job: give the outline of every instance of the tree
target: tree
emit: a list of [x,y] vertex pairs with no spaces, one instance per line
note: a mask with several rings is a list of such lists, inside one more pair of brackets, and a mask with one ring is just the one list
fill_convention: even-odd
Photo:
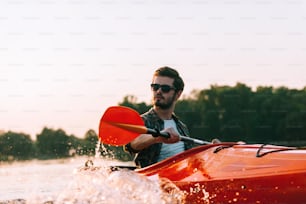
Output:
[[82,155],[83,153],[84,140],[77,137],[73,135],[70,135],[68,139],[69,151],[69,155],[72,156],[77,155],[75,154],[79,155]]
[[98,137],[98,136],[94,130],[90,129],[85,133],[85,137],[83,142],[82,145],[82,154],[91,155],[95,155],[95,151],[97,147]]
[[[182,97],[176,104],[176,114],[189,128],[192,137],[208,141],[214,138],[218,138],[224,141],[234,141],[241,140],[251,143],[275,143],[288,145],[302,146],[306,144],[306,87],[300,90],[283,87],[276,88],[259,86],[254,92],[244,84],[238,83],[234,86],[224,86],[212,85],[209,89],[197,90],[193,90],[190,95]],[[55,158],[71,156],[75,154],[82,155],[94,155],[97,147],[98,137],[94,130],[88,130],[82,140],[73,135],[68,136],[62,129],[54,130],[45,127],[39,135],[38,133],[36,142],[33,142],[28,134],[10,132],[4,133],[0,132],[0,160],[18,159],[40,158]],[[99,149],[103,156],[124,160],[132,160],[131,156],[123,151],[123,147],[115,147],[108,145],[100,145]],[[151,105],[141,102],[137,102],[137,98],[131,94],[123,98],[119,105],[126,106],[135,109],[139,113],[143,113],[149,109]]]
[[22,133],[17,133],[9,131],[10,132],[5,133],[0,136],[0,160],[12,160],[27,159],[32,157],[34,153],[34,149],[33,142],[30,137],[29,135]]
[[[241,140],[253,143],[272,143],[289,144],[283,142],[288,142],[301,141],[306,142],[306,88],[299,90],[282,87],[275,88],[270,86],[266,87],[262,86],[257,87],[256,91],[252,91],[251,88],[241,83],[237,83],[234,87],[213,85],[209,89],[197,90],[193,90],[190,96],[184,97],[177,102],[176,107],[176,113],[188,126],[190,130],[191,136],[204,140],[209,140],[213,138],[218,138],[224,141],[234,141]],[[137,98],[133,96],[126,96],[121,104],[133,108],[139,112],[140,107],[147,107],[146,103],[137,103]],[[295,145],[303,145],[296,142]]]
[[201,133],[203,133],[203,129],[202,122],[201,124],[202,118],[200,112],[202,112],[201,107],[196,99],[198,95],[198,91],[194,91],[189,97],[184,97],[180,100],[177,102],[176,107],[175,113],[188,127],[191,135],[196,138],[201,139],[205,139],[205,136]]
[[69,156],[69,151],[70,147],[69,142],[69,138],[64,131],[60,129],[56,130],[50,129],[45,127],[40,134],[37,135],[37,147],[39,151],[39,152],[43,157],[52,158],[56,158]]
[[98,140],[98,136],[96,132],[92,129],[88,130],[85,134],[85,140],[91,142],[92,144],[96,144]]
[[[220,137],[220,119],[222,116],[222,109],[220,109],[219,104],[218,91],[218,87],[212,85],[210,89],[205,89],[198,92],[196,100],[196,105],[197,109],[196,110],[199,115],[199,121],[197,135],[202,135],[203,139],[207,139],[218,138]],[[190,133],[193,133],[192,129]],[[186,122],[186,118],[185,121],[183,122]]]
[[218,105],[218,109],[221,110],[221,114],[219,118],[220,122],[220,134],[221,138],[227,141],[232,140],[236,141],[239,140],[245,140],[247,137],[247,129],[249,129],[249,123],[252,118],[246,117],[246,113],[249,113],[250,109],[249,102],[252,95],[251,89],[245,85],[238,82],[235,87],[223,86],[225,87],[218,87],[218,99],[219,103]]
[[145,104],[147,103],[141,102],[142,103],[137,103],[137,97],[133,95],[128,95],[124,97],[122,102],[121,102],[117,105],[129,107],[135,110],[139,113],[141,114],[147,111],[150,107],[150,105]]

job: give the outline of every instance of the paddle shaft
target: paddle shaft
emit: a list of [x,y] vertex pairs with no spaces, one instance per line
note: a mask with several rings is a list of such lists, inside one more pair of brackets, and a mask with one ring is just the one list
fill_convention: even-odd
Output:
[[[203,145],[206,144],[212,144],[209,142],[197,139],[192,138],[185,136],[180,136],[180,138],[182,141],[186,141],[193,142],[197,144]],[[147,133],[150,134],[151,134],[156,137],[156,136],[160,136],[164,137],[169,138],[169,136],[170,136],[168,132],[160,132],[156,130],[148,128],[147,129]]]

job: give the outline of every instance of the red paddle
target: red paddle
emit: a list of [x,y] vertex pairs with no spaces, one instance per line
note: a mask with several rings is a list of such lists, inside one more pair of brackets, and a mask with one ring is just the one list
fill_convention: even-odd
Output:
[[[145,127],[143,121],[138,112],[130,108],[122,106],[112,106],[107,109],[103,115],[100,121],[99,130],[99,140],[105,144],[120,146],[124,145],[130,142],[141,134],[151,134],[154,136],[160,136],[169,137],[169,134],[165,132],[160,132],[156,130]],[[183,136],[181,136],[181,140],[187,141],[191,141],[198,144],[212,144],[208,142]]]
[[114,106],[108,108],[103,115],[100,121],[99,130],[99,137],[101,141],[102,142],[106,144],[115,145],[119,146],[124,145],[128,143],[137,137],[137,136],[142,133],[138,133],[134,131],[124,129],[124,128],[116,124],[120,124],[135,125],[144,126],[144,123],[137,112],[130,108],[118,106]]

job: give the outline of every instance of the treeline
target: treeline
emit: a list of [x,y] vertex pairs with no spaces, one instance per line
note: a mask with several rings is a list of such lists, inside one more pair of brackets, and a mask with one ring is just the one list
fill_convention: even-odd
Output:
[[[270,87],[259,87],[254,91],[249,87],[244,84],[238,83],[234,86],[221,86],[213,85],[208,89],[196,90],[179,100],[176,106],[176,113],[188,126],[192,137],[208,141],[217,138],[223,141],[244,141],[248,143],[265,143],[286,145],[293,146],[306,146],[306,87],[300,90],[283,87],[276,88]],[[98,137],[94,130],[88,130],[82,140],[74,135],[67,135],[64,130],[60,129],[56,130],[45,127],[36,137],[35,141],[31,140],[30,136],[23,133],[7,132],[0,135],[0,161],[5,161],[31,159],[35,158],[40,159],[47,159],[67,157],[78,155],[87,155],[91,156],[95,155],[96,147],[99,153],[103,156],[127,161],[132,159],[129,154],[125,153],[121,147],[116,147],[104,145],[97,147]],[[140,114],[145,112],[152,106],[143,102],[137,102],[136,96],[128,95],[118,104],[136,109]]]
[[61,158],[70,157],[78,155],[81,156],[85,155],[90,156],[94,156],[96,153],[96,149],[98,149],[99,154],[105,157],[121,159],[122,160],[129,160],[131,159],[128,154],[121,151],[122,148],[105,145],[97,146],[98,142],[98,136],[94,130],[88,130],[85,135],[84,139],[81,139],[73,135],[67,135],[64,130],[60,129],[55,130],[45,127],[36,137],[35,142],[31,139],[30,135],[22,133],[18,133],[10,131],[0,135],[0,161],[12,161],[16,160],[39,159],[54,159]]
[[[214,138],[218,138],[222,141],[244,141],[250,143],[268,143],[299,146],[306,145],[306,87],[300,90],[283,87],[274,88],[260,86],[254,91],[249,87],[242,83],[238,83],[234,86],[222,86],[212,85],[209,89],[197,90],[193,91],[189,96],[185,96],[176,104],[176,114],[188,125],[192,137],[209,141]],[[120,104],[134,108],[140,113],[147,111],[150,106],[144,102],[138,103],[136,96],[126,96]]]

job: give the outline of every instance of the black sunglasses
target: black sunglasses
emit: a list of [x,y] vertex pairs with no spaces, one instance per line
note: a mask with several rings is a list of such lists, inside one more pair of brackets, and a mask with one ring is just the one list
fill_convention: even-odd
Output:
[[153,91],[157,91],[160,87],[162,89],[160,90],[164,93],[167,93],[171,90],[176,90],[175,88],[169,85],[154,84],[151,84],[151,88]]

